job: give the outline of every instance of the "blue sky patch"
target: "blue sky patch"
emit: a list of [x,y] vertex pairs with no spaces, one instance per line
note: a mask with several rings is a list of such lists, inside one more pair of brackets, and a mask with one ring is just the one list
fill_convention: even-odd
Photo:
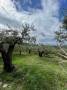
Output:
[[27,11],[31,11],[31,9],[42,9],[43,7],[42,8],[42,4],[41,0],[11,0],[15,2],[14,3],[16,7],[17,11],[22,11],[23,10]]
[[60,7],[59,12],[59,17],[61,21],[66,14],[67,16],[67,0],[60,0],[60,1],[59,5],[60,3],[59,9]]

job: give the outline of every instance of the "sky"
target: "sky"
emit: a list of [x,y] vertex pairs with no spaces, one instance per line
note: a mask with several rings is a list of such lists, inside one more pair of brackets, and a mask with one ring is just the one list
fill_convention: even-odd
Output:
[[[13,28],[18,28],[20,30],[19,28],[21,27],[23,23],[29,23],[30,25],[34,25],[37,31],[33,34],[37,37],[37,41],[38,43],[51,44],[56,44],[55,37],[54,39],[55,35],[55,31],[59,30],[59,25],[60,27],[61,22],[63,19],[64,15],[66,15],[67,13],[64,13],[64,9],[67,9],[67,0],[0,0],[0,28],[8,28],[7,25]],[[41,35],[41,33],[45,34],[45,37]]]

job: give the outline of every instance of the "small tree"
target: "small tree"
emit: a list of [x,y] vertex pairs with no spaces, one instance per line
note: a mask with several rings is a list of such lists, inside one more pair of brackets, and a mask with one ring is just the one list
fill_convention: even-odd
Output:
[[34,36],[32,36],[29,42],[30,47],[28,48],[29,50],[29,54],[30,54],[32,50],[31,50],[36,43],[36,37]]
[[29,41],[31,37],[30,36],[29,32],[32,30],[31,26],[28,25],[28,24],[24,24],[26,25],[23,25],[22,31],[20,32],[16,30],[12,30],[10,27],[9,30],[4,30],[0,31],[0,50],[2,57],[4,65],[4,71],[8,72],[12,72],[14,69],[15,68],[13,64],[12,63],[12,54],[15,46],[18,42],[18,44],[23,43]]
[[65,16],[63,22],[62,23],[62,27],[61,25],[60,30],[55,32],[56,36],[57,37],[55,37],[59,47],[62,53],[67,56],[67,55],[66,51],[62,48],[65,44],[66,42],[67,44],[67,16]]

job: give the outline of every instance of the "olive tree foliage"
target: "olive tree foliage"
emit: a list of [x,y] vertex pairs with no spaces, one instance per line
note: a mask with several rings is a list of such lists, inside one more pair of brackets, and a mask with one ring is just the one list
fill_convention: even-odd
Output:
[[[23,43],[27,43],[27,46],[26,47],[27,47],[27,50],[29,52],[29,54],[31,53],[31,48],[33,47],[33,44],[35,44],[36,43],[36,37],[35,36],[31,35],[32,33],[31,33],[32,31],[36,31],[36,30],[33,25],[31,25],[30,28],[28,24],[25,24],[25,26],[23,26],[23,31],[22,31],[22,41],[23,41]],[[20,56],[22,52],[20,48]],[[21,47],[20,45],[19,45]],[[31,32],[30,32],[31,31]]]
[[32,29],[32,26],[28,24],[24,24],[21,29],[22,30],[15,30],[17,29],[13,30],[12,28],[9,28],[9,30],[4,29],[6,30],[0,30],[0,53],[1,53],[4,65],[4,71],[10,72],[14,70],[15,67],[12,63],[12,55],[14,48],[16,44],[23,44],[25,41],[25,43],[30,41],[28,40],[31,40],[32,36],[30,34],[31,31],[34,31],[34,26]]
[[62,22],[62,27],[61,25],[60,30],[55,32],[56,36],[57,37],[55,37],[59,47],[62,53],[67,56],[67,54],[65,50],[63,49],[63,45],[64,47],[67,43],[67,16],[65,16]]

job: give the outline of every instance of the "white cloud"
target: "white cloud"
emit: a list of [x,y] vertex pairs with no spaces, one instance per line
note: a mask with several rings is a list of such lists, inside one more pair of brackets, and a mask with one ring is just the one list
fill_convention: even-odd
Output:
[[59,29],[59,21],[57,17],[59,13],[58,14],[59,5],[57,4],[59,4],[58,0],[42,0],[43,10],[37,10],[36,12],[36,9],[33,13],[29,14],[29,13],[24,11],[20,12],[17,11],[15,7],[15,6],[11,0],[5,0],[7,1],[3,0],[0,0],[0,14],[1,12],[4,16],[5,17],[9,19],[16,20],[22,23],[27,22],[30,24],[34,24],[37,29],[38,39],[39,39],[43,38],[45,38],[40,35],[40,38],[39,37],[39,35],[42,31],[44,33],[46,37],[48,36],[53,38],[54,34],[54,30],[55,31]]

